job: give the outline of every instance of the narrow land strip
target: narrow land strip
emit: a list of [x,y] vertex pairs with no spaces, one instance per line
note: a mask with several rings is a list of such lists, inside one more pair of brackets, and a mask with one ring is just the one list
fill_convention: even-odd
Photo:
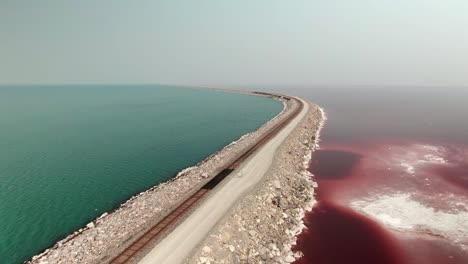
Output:
[[114,264],[133,263],[142,255],[149,251],[151,244],[156,243],[176,227],[178,223],[182,221],[182,218],[188,215],[198,203],[202,201],[202,197],[206,196],[208,192],[214,188],[225,178],[229,175],[256,151],[258,150],[277,134],[300,114],[303,109],[304,104],[300,101],[296,99],[291,99],[298,103],[298,107],[282,122],[273,127],[270,132],[264,136],[255,144],[251,148],[241,155],[217,175],[214,177],[198,191],[184,202],[161,221],[149,230],[117,256],[110,262]]
[[265,144],[248,158],[223,181],[190,216],[165,238],[147,255],[139,262],[143,264],[158,263],[182,263],[198,245],[237,202],[259,183],[260,183],[272,164],[277,149],[292,131],[293,131],[309,110],[309,104],[301,100],[303,107],[298,115],[288,124]]
[[305,117],[283,142],[277,150],[272,164],[260,183],[239,200],[236,204],[210,232],[184,262],[189,264],[202,263],[206,264],[213,263],[227,264],[232,263],[291,263],[303,254],[299,251],[294,251],[296,240],[296,236],[304,227],[303,219],[305,211],[309,211],[315,203],[314,192],[317,186],[307,169],[311,158],[312,152],[318,148],[320,131],[326,119],[325,115],[322,109],[316,105],[310,103],[309,110]]

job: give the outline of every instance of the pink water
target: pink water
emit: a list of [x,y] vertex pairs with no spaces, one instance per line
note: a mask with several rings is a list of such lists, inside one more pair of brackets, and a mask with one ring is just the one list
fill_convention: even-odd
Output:
[[468,264],[468,125],[466,121],[468,92],[421,89],[393,90],[384,89],[379,92],[367,88],[350,90],[343,89],[327,90],[299,90],[295,93],[323,105],[329,119],[322,134],[321,149],[314,153],[309,169],[318,183],[315,196],[318,202],[304,218],[306,227],[298,237],[297,245],[292,248],[305,254],[294,263],[309,263],[324,264],[345,263]]
[[310,165],[310,170],[315,176],[318,186],[316,198],[318,202],[311,212],[307,213],[305,223],[307,227],[299,237],[296,248],[304,252],[304,257],[295,263],[468,263],[468,255],[466,249],[468,245],[468,215],[467,211],[468,205],[467,181],[468,147],[433,146],[410,143],[392,143],[367,146],[326,146],[315,153]]

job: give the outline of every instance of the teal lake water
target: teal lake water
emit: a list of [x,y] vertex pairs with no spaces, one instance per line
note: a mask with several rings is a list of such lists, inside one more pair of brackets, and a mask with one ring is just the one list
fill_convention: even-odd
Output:
[[271,99],[246,95],[152,85],[126,86],[0,86],[0,263],[20,263],[45,249],[103,213],[116,207],[133,195],[171,178],[179,171],[198,162],[246,133],[253,131],[281,111],[283,105]]

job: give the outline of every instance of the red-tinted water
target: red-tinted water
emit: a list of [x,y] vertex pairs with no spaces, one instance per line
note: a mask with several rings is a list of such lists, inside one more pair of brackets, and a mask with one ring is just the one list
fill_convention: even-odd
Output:
[[325,128],[321,133],[322,149],[314,154],[309,167],[319,185],[316,191],[317,205],[305,218],[307,228],[299,235],[296,249],[304,251],[305,256],[296,263],[399,263],[416,264],[468,263],[468,121],[466,123],[468,88],[432,87],[319,87],[293,88],[289,87],[277,91],[304,97],[323,106],[328,118]]
[[305,219],[306,228],[299,236],[294,250],[300,250],[305,254],[295,264],[312,263],[324,264],[345,263],[430,263],[438,264],[447,263],[468,263],[468,253],[464,247],[468,246],[468,227],[462,226],[468,219],[468,196],[466,185],[468,159],[467,158],[468,148],[426,145],[403,142],[397,143],[386,144],[333,146],[325,146],[314,154],[310,164],[310,170],[318,184],[316,196],[318,202],[311,212],[307,213]]
[[307,228],[298,239],[296,248],[301,249],[304,253],[304,257],[294,263],[298,264],[309,263],[331,264],[340,263],[378,263],[383,264],[404,263],[399,246],[392,236],[390,236],[386,230],[368,218],[348,208],[333,204],[326,201],[322,201],[315,206],[312,212],[307,213],[305,224]]

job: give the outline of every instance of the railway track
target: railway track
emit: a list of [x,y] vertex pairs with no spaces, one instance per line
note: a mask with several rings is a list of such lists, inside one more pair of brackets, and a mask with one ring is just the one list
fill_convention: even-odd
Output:
[[119,264],[128,263],[140,252],[150,245],[159,240],[179,223],[179,221],[189,214],[191,210],[207,196],[211,190],[233,171],[243,162],[278,133],[293,120],[297,117],[304,107],[303,102],[295,98],[279,95],[275,95],[263,93],[257,93],[262,95],[275,96],[285,98],[289,100],[294,100],[298,103],[298,107],[285,120],[274,127],[255,144],[219,173],[192,195],[183,202],[177,208],[172,211],[164,218],[141,236],[116,257],[109,262],[112,264]]

